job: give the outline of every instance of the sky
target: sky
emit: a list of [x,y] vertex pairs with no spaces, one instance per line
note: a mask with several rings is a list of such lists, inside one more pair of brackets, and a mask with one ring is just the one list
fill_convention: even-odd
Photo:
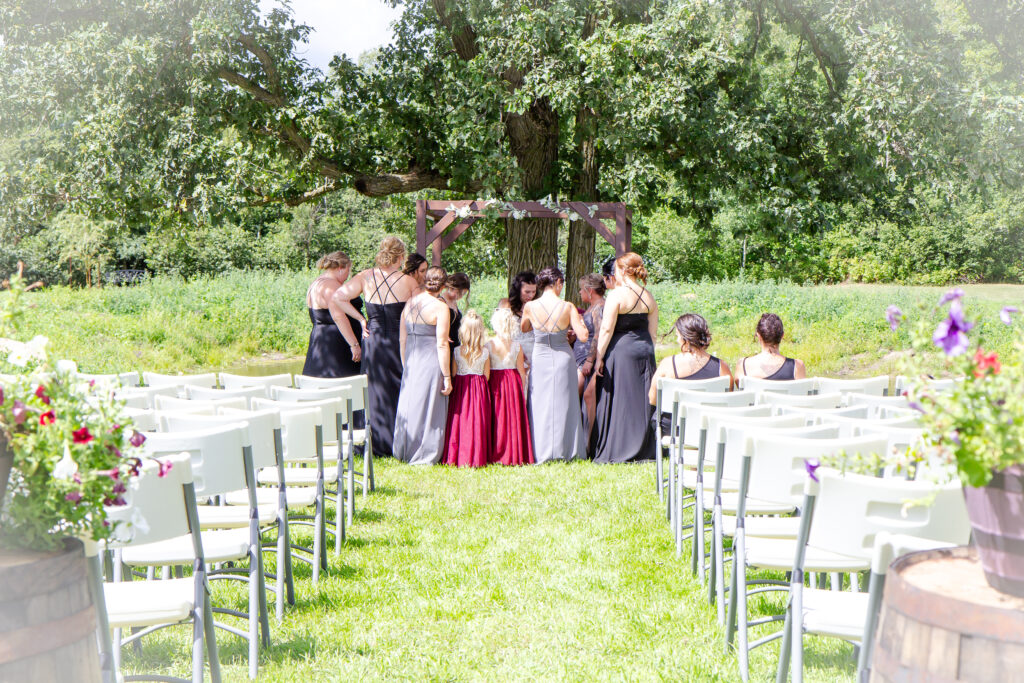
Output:
[[[344,53],[355,59],[363,52],[390,43],[392,38],[391,23],[401,15],[401,8],[392,8],[382,0],[291,0],[293,13],[298,23],[305,24],[313,28],[307,45],[299,49],[300,56],[305,57],[312,65],[325,70],[330,60],[335,54]],[[261,11],[266,12],[282,3],[278,0],[260,0]]]

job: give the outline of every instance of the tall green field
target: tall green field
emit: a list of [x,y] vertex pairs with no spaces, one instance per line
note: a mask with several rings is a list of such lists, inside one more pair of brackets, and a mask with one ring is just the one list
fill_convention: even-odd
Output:
[[[255,362],[303,356],[310,326],[304,302],[305,289],[315,274],[249,271],[187,281],[161,276],[136,286],[95,289],[52,288],[30,294],[34,307],[23,333],[48,335],[56,357],[75,359],[83,370],[93,372],[136,369],[167,371],[217,370]],[[810,374],[859,376],[892,372],[910,344],[906,328],[892,333],[883,317],[887,305],[896,304],[911,318],[940,315],[934,308],[942,288],[869,285],[803,286],[788,283],[736,281],[718,282],[662,282],[651,286],[661,310],[661,355],[669,353],[675,336],[668,334],[677,315],[695,311],[708,319],[713,333],[712,352],[730,363],[757,350],[753,329],[762,311],[779,313],[787,327],[782,352],[805,360]],[[965,307],[989,349],[1006,350],[1012,345],[1010,330],[999,322],[997,313],[1004,304],[1024,307],[1024,286],[1008,285],[966,285]],[[469,303],[486,318],[506,291],[503,279],[476,280]]]

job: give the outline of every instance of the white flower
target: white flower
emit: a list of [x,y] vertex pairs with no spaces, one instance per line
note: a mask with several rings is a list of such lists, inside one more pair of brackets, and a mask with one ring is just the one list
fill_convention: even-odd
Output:
[[41,335],[37,335],[26,344],[27,347],[34,356],[38,358],[43,358],[48,341],[47,337]]
[[71,456],[69,445],[65,441],[63,457],[56,464],[52,472],[53,478],[60,480],[66,480],[71,478],[78,470],[78,466]]
[[32,357],[25,346],[21,346],[16,348],[7,356],[7,362],[15,366],[24,368]]
[[469,205],[464,206],[456,210],[456,215],[462,218],[468,217],[471,213],[471,209]]

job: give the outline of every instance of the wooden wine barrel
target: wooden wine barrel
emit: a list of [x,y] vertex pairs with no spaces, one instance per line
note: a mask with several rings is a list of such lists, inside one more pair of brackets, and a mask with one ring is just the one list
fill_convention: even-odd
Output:
[[1024,681],[1024,599],[998,592],[988,585],[975,550],[964,547],[913,553],[894,562],[888,573],[872,657],[870,680],[875,682],[1002,681]]
[[46,554],[28,551],[0,551],[0,681],[52,682],[79,681],[97,683],[101,681],[96,630],[96,615],[88,588],[86,561],[80,541],[68,541],[64,551]]

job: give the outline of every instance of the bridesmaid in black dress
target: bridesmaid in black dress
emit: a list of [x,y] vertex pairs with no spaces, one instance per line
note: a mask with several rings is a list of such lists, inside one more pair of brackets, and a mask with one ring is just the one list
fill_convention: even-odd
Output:
[[[656,407],[657,395],[657,378],[664,377],[683,380],[701,380],[724,376],[730,378],[729,387],[731,391],[733,378],[728,364],[707,352],[712,337],[706,320],[700,315],[690,313],[679,316],[673,327],[680,348],[680,352],[662,360],[655,373],[649,392],[649,404]],[[661,434],[671,434],[671,413],[661,412]]]
[[596,412],[590,443],[595,463],[617,463],[653,459],[656,453],[656,439],[650,420],[650,410],[647,398],[655,370],[654,340],[658,323],[658,309],[653,297],[646,287],[647,273],[640,255],[630,252],[616,259],[616,287],[608,294],[602,315],[596,358]]
[[781,355],[779,348],[784,335],[784,326],[779,316],[773,313],[764,313],[759,320],[755,334],[761,350],[758,354],[741,359],[737,369],[737,376],[747,376],[772,380],[786,380],[803,379],[807,376],[804,361]]
[[[337,290],[349,277],[351,270],[351,261],[345,253],[337,251],[321,257],[315,266],[323,272],[310,286],[307,292],[306,300],[312,325],[303,374],[314,377],[336,378],[353,376],[360,374],[360,341],[362,334],[361,318],[346,316],[341,307],[333,298]],[[350,303],[360,314],[363,305],[362,298],[357,298]]]
[[401,269],[407,251],[404,242],[397,237],[389,236],[382,240],[376,258],[376,267],[362,271],[338,289],[335,298],[347,315],[362,318],[351,302],[361,295],[365,298],[366,316],[362,344],[361,372],[368,376],[370,419],[373,453],[380,456],[392,456],[397,404],[403,369],[400,350],[401,316],[406,303],[418,286],[416,279],[403,273]]

